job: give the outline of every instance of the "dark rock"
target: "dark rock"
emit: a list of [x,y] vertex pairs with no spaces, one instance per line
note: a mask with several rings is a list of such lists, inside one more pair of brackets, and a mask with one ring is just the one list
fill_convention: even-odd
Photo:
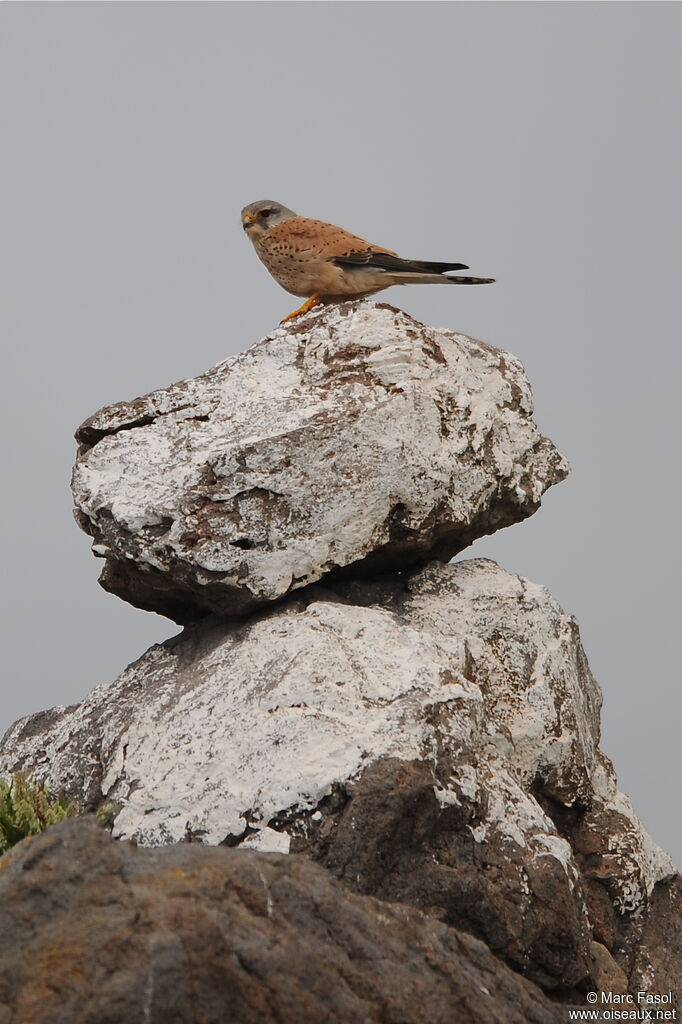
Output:
[[566,1013],[549,1003],[538,988],[498,962],[484,944],[413,910],[346,893],[321,869],[303,858],[189,845],[144,850],[113,840],[91,821],[75,820],[56,826],[43,835],[20,845],[0,862],[0,1023],[7,1024],[269,1024],[534,1024],[563,1024]]
[[[682,1013],[682,876],[678,874],[672,878],[660,882],[654,889],[646,911],[638,921],[638,926],[620,951],[619,959],[630,978],[631,990],[652,993],[672,992],[672,1006]],[[660,1009],[671,1008],[661,1004]]]
[[[313,821],[292,840],[292,852],[305,852],[324,865],[350,889],[428,910],[441,920],[481,938],[493,952],[547,990],[577,999],[580,987],[586,988],[590,974],[590,931],[579,878],[571,880],[564,865],[556,857],[529,857],[525,848],[512,842],[476,842],[475,829],[486,816],[486,808],[460,790],[457,801],[441,807],[434,792],[434,767],[425,763],[383,759],[366,768],[361,777],[330,798],[330,806],[320,805],[323,817],[318,827]],[[438,769],[448,776],[445,763]]]

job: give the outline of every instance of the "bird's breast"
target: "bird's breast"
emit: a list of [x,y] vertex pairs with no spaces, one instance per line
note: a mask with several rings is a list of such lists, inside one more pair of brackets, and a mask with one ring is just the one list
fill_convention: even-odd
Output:
[[270,240],[266,237],[254,243],[257,254],[275,280],[286,290],[295,295],[304,297],[315,294],[315,284],[320,280],[321,269],[319,256],[308,247],[301,247],[282,239]]

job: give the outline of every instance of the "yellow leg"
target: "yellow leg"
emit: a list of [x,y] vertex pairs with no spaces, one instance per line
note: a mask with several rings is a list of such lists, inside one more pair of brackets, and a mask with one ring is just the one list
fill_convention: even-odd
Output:
[[313,295],[299,308],[288,315],[280,322],[283,324],[296,318],[301,315],[305,314],[320,303],[320,299],[318,295]]

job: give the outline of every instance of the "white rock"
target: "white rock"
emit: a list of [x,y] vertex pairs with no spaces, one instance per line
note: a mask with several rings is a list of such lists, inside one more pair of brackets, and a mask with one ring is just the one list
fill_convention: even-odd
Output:
[[93,552],[106,559],[101,585],[132,603],[187,623],[209,610],[230,615],[276,599],[344,567],[391,570],[437,557],[447,559],[482,535],[526,518],[538,508],[543,491],[566,476],[568,464],[532,422],[532,392],[517,358],[454,332],[429,328],[391,307],[366,302],[330,307],[295,321],[201,376],[97,413],[77,431],[82,450],[72,475],[78,522],[94,537]]
[[[599,806],[618,816],[629,855],[617,863],[627,912],[674,869],[647,836],[627,800],[605,779],[605,760],[598,751],[600,694],[587,665],[574,619],[564,614],[546,590],[481,559],[449,565],[434,562],[406,583],[339,584],[335,592],[316,588],[245,622],[206,621],[148,652],[113,684],[97,688],[81,705],[20,721],[7,733],[0,749],[0,773],[23,767],[55,789],[92,803],[113,802],[117,809],[113,834],[147,844],[175,842],[189,835],[209,843],[245,841],[259,849],[287,848],[286,828],[271,825],[284,811],[305,820],[335,785],[357,777],[367,765],[383,757],[431,762],[440,806],[473,800],[487,811],[471,830],[478,842],[510,843],[527,849],[529,858],[554,858],[571,882],[577,876],[572,851],[534,796],[535,787],[564,806]],[[448,759],[455,764],[448,784],[435,778]]]

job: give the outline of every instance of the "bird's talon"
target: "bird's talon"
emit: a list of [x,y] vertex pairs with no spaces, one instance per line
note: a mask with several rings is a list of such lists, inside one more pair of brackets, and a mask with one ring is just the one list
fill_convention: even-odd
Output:
[[308,312],[320,303],[320,299],[317,295],[313,295],[299,308],[288,315],[279,323],[284,324]]

